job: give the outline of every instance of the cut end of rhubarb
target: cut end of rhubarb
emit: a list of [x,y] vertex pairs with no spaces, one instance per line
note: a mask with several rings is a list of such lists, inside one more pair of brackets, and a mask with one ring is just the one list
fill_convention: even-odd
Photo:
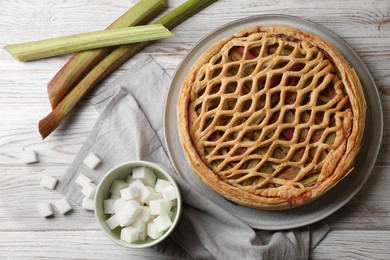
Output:
[[[48,97],[52,110],[54,110],[61,100],[67,93],[63,93],[65,89],[60,89],[55,92],[53,91],[54,87],[52,86],[55,86],[52,80],[48,83],[47,87]],[[59,71],[60,72],[63,70]]]
[[[54,77],[47,85],[48,98],[52,109],[53,111],[57,106],[63,99],[71,90],[71,88],[56,88],[57,84],[61,84],[65,78],[63,77],[59,77],[61,78]],[[57,74],[57,75],[62,74],[64,70],[62,68]],[[77,82],[68,80],[73,84],[69,86],[73,86],[74,82]],[[83,76],[85,75],[84,71],[83,74],[79,74]],[[79,80],[79,78],[76,79]]]
[[60,123],[64,118],[64,116],[62,115],[55,114],[53,110],[51,113],[41,120],[39,121],[38,128],[42,139],[44,139],[48,136],[58,127]]
[[13,46],[15,45],[4,45],[6,46],[1,46],[1,48],[5,50],[14,58],[20,61],[24,61],[22,60],[16,55],[15,54],[13,50]]

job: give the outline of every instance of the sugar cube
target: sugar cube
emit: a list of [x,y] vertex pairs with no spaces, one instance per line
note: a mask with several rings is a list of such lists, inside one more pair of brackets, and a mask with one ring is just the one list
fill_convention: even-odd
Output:
[[116,214],[123,211],[125,203],[125,201],[121,198],[114,200],[113,206],[112,208],[115,214]]
[[58,181],[57,179],[51,176],[44,176],[41,180],[40,185],[49,189],[54,190],[56,185],[57,185]]
[[147,236],[151,237],[152,239],[156,239],[162,236],[163,234],[163,232],[157,230],[157,228],[155,224],[153,223],[155,222],[151,222],[147,224]]
[[145,167],[138,167],[133,169],[133,176],[132,174],[133,179],[140,179],[145,185],[150,186],[154,186],[156,181],[156,176],[153,171],[149,168]]
[[178,196],[177,192],[173,186],[171,185],[164,187],[161,189],[161,193],[164,199],[170,201],[176,199]]
[[90,153],[84,160],[85,161],[83,161],[85,165],[89,167],[90,169],[94,169],[101,161],[94,153]]
[[133,179],[132,175],[128,175],[126,179],[126,183],[129,184],[131,184],[133,181]]
[[107,226],[111,229],[109,230],[112,230],[119,226],[119,222],[116,215],[114,215],[112,216],[106,220],[106,222]]
[[171,183],[165,180],[161,179],[157,179],[156,183],[154,189],[155,187],[156,192],[160,192],[161,194],[161,189],[164,187],[171,185]]
[[171,226],[172,226],[172,222],[170,218],[167,213],[163,213],[154,219],[153,222],[154,223],[156,227],[159,232],[162,232],[166,230]]
[[42,202],[38,203],[38,209],[40,216],[45,218],[53,215],[53,211],[51,206],[50,203],[46,202]]
[[150,214],[153,215],[159,215],[164,213],[168,213],[170,211],[172,204],[170,201],[160,199],[158,200],[154,200],[150,201],[149,205],[150,207]]
[[92,182],[92,180],[88,177],[81,173],[82,174],[79,174],[75,181],[75,183],[82,187],[87,184]]
[[141,211],[140,212],[138,216],[138,219],[145,221],[150,221],[151,219],[150,208],[147,206],[143,206]]
[[123,200],[130,200],[135,198],[139,196],[139,189],[137,187],[133,186],[132,187],[128,187],[120,190],[120,193]]
[[86,210],[90,210],[93,211],[95,207],[94,204],[94,200],[89,198],[85,198],[85,196],[82,201],[82,208]]
[[133,180],[133,182],[128,186],[131,187],[135,187],[139,189],[140,190],[145,187],[144,183],[140,180],[138,178],[137,180]]
[[140,219],[137,219],[130,225],[136,228],[139,233],[146,231],[147,222]]
[[72,207],[66,198],[62,198],[64,199],[61,199],[55,202],[55,205],[60,214],[65,214],[71,210],[72,210]]
[[30,164],[38,162],[37,153],[33,150],[23,150],[21,154],[21,161],[22,161],[26,164]]
[[115,200],[113,199],[108,199],[103,201],[103,209],[105,214],[113,214],[115,213],[113,209],[113,207]]
[[147,231],[146,227],[144,231],[143,229],[143,231],[139,233],[138,240],[141,241],[145,241],[147,236]]
[[94,198],[96,190],[96,185],[93,183],[88,183],[84,185],[81,191],[82,194],[86,197],[90,199]]
[[128,243],[131,243],[137,240],[138,240],[139,234],[139,233],[135,227],[126,227],[121,230],[120,239]]
[[142,208],[137,202],[133,200],[128,200],[130,201],[126,201],[123,207],[123,212],[126,217],[130,219],[135,219],[138,215],[141,212]]
[[129,186],[128,185],[125,181],[121,180],[114,180],[110,188],[110,191],[113,196],[118,197],[120,196],[120,190],[125,188]]
[[134,223],[134,219],[129,218],[123,213],[125,212],[120,212],[114,215],[116,216],[116,217],[120,226],[123,227],[130,225],[133,221]]
[[138,219],[133,223],[130,225],[135,228],[136,228],[139,234],[138,239],[138,240],[143,241],[147,240],[146,239],[147,223],[148,222]]
[[150,202],[151,200],[155,200],[163,198],[161,197],[163,196],[159,193],[155,192],[155,191],[152,187],[146,186],[140,189],[140,195],[139,197],[141,202],[146,203]]

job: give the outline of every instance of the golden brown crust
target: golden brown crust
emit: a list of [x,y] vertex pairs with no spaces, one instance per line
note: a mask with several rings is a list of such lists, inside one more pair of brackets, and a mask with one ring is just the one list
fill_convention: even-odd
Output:
[[241,205],[272,210],[293,207],[306,203],[325,193],[349,173],[360,146],[363,134],[365,119],[365,99],[358,77],[339,52],[331,45],[317,36],[290,27],[280,26],[259,26],[244,29],[214,44],[194,63],[183,82],[178,103],[178,125],[180,138],[189,162],[199,178],[224,197]]

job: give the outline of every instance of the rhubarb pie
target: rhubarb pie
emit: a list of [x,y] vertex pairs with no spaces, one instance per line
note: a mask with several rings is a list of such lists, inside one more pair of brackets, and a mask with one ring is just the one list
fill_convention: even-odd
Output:
[[352,171],[353,163],[360,148],[365,124],[365,99],[359,80],[355,72],[339,52],[331,44],[316,36],[291,27],[279,26],[258,26],[244,29],[231,36],[217,42],[201,55],[193,65],[182,83],[178,105],[178,125],[181,142],[191,166],[198,177],[226,199],[245,206],[272,210],[289,208],[304,204],[320,196],[333,187]]

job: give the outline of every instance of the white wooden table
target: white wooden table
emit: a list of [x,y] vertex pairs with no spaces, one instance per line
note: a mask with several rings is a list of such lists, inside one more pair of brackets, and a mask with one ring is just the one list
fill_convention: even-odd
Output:
[[[36,207],[37,202],[48,200],[53,201],[62,197],[58,192],[46,190],[38,185],[44,174],[61,178],[85,140],[98,115],[89,103],[92,92],[50,137],[42,141],[37,130],[37,122],[50,111],[46,90],[46,84],[68,59],[70,55],[27,63],[18,62],[0,48],[0,245],[0,259],[30,258],[34,257],[105,259],[157,259],[162,256],[156,253],[144,254],[137,251],[129,251],[112,243],[99,230],[92,213],[86,212],[75,204],[73,213],[64,216],[57,214],[54,218],[46,219],[39,217]],[[178,64],[191,47],[203,36],[219,26],[236,19],[259,14],[288,14],[302,17],[327,27],[347,41],[360,55],[373,75],[380,90],[385,122],[384,139],[376,165],[368,181],[360,192],[344,207],[325,220],[333,229],[312,253],[312,259],[347,258],[390,258],[390,167],[390,134],[388,124],[390,117],[390,98],[384,94],[390,94],[390,0],[343,1],[335,0],[320,1],[300,0],[287,1],[275,0],[221,0],[174,29],[175,38],[162,41],[147,48],[144,52],[152,55],[171,76]],[[137,1],[133,0],[67,0],[62,1],[40,0],[0,0],[0,45],[103,29]],[[24,165],[19,160],[22,149],[35,149],[39,154],[39,164]],[[108,84],[126,69],[125,64],[98,87],[103,87]],[[184,0],[170,0],[170,6],[178,6]]]

